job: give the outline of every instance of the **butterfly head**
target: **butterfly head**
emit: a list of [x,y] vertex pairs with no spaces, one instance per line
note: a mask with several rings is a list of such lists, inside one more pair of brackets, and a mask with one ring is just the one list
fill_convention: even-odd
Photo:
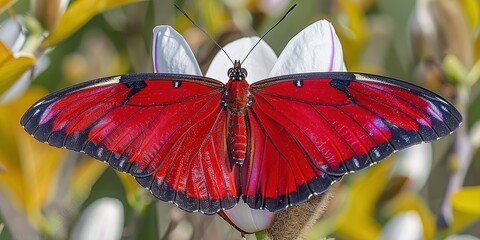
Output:
[[230,80],[245,80],[247,76],[247,70],[241,67],[241,63],[239,60],[235,60],[233,68],[231,68],[229,69],[227,74]]

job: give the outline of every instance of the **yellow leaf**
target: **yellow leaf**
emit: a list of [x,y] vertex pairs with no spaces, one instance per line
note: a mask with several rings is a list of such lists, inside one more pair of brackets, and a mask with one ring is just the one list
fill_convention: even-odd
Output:
[[41,225],[41,210],[51,198],[58,180],[57,172],[61,166],[59,162],[64,152],[59,149],[51,147],[39,142],[30,136],[23,130],[18,121],[26,109],[37,100],[46,94],[45,90],[39,88],[35,88],[30,90],[19,99],[8,104],[0,105],[0,144],[3,146],[0,149],[0,162],[5,165],[6,171],[0,175],[0,191],[20,210],[27,213],[28,218],[37,226]]
[[412,192],[403,192],[390,201],[384,208],[388,216],[391,217],[400,213],[414,210],[413,211],[417,212],[421,219],[423,225],[424,235],[424,239],[433,239],[436,231],[435,222],[435,217],[427,205],[424,201],[419,195]]
[[7,61],[13,58],[13,54],[12,53],[6,45],[0,39],[0,66]]
[[343,12],[341,13],[345,16],[347,25],[342,27],[337,28],[337,33],[339,37],[343,47],[343,51],[349,53],[344,56],[345,58],[345,62],[351,71],[356,69],[359,67],[357,65],[361,57],[365,47],[368,36],[368,29],[366,23],[364,12],[360,2],[356,1],[344,0],[339,0],[338,2]]
[[111,8],[117,7],[124,4],[143,1],[145,0],[99,0],[101,1],[93,0],[77,0],[69,6],[64,14],[60,18],[59,22],[54,28],[49,36],[45,40],[42,45],[45,49],[46,48],[61,41],[76,31],[95,15]]
[[[70,184],[70,196],[74,198],[84,198],[88,195],[92,187],[107,167],[107,164],[101,162],[90,157],[89,157],[77,165],[71,175]],[[77,199],[74,202],[84,202]]]
[[35,61],[35,57],[32,55],[24,55],[26,56],[21,56],[17,58],[12,59],[3,64],[0,68],[0,95],[7,90],[33,65]]
[[[345,239],[356,239],[360,240],[367,239],[378,239],[382,228],[375,218],[376,205],[379,198],[386,185],[388,175],[393,163],[387,159],[380,164],[373,167],[356,177],[354,182],[349,186],[345,186],[344,196],[334,196],[334,199],[339,198],[344,200],[335,215],[329,218],[325,218],[319,221],[309,234],[307,239],[318,239],[333,232]],[[326,232],[324,228],[328,229],[331,232]],[[349,177],[354,179],[354,176]]]
[[465,16],[469,23],[471,29],[474,31],[478,25],[480,20],[480,5],[478,1],[479,0],[460,0],[459,2],[465,14]]
[[144,189],[140,185],[135,179],[132,175],[126,173],[120,172],[116,172],[119,179],[122,183],[124,187],[127,192],[134,192],[138,190],[139,189]]
[[475,59],[480,59],[480,34],[476,36],[474,43],[475,55]]
[[16,0],[0,0],[0,14],[4,12],[4,11],[10,7],[16,2],[18,1]]
[[25,53],[21,53],[14,56],[6,46],[0,40],[0,95],[7,90],[33,65],[35,61],[35,57],[31,54]]
[[480,218],[480,186],[475,186],[473,187],[465,187],[456,192],[452,194],[451,199],[452,206],[453,210],[453,223],[448,230],[448,232],[453,233],[458,231],[462,229]]

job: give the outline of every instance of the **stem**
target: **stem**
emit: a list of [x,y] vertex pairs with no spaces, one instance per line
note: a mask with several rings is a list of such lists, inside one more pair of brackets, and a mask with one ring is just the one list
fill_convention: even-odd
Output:
[[127,230],[126,228],[128,238],[130,239],[134,239],[137,237],[138,231],[140,225],[141,219],[142,221],[141,216],[144,215],[134,207],[132,210],[133,210],[129,220],[128,221]]
[[463,85],[459,87],[458,94],[458,105],[459,111],[463,117],[464,121],[458,130],[454,145],[454,153],[458,168],[453,170],[454,171],[450,177],[448,185],[441,208],[441,212],[438,221],[440,230],[449,226],[453,219],[450,196],[456,191],[462,187],[470,164],[472,159],[473,149],[468,137],[467,128],[469,93],[470,87]]
[[40,55],[40,54],[45,50],[40,48],[42,42],[44,38],[44,30],[39,22],[35,18],[26,16],[24,19],[25,26],[27,29],[29,33],[27,36],[26,40],[22,48],[22,51],[33,53],[36,56]]

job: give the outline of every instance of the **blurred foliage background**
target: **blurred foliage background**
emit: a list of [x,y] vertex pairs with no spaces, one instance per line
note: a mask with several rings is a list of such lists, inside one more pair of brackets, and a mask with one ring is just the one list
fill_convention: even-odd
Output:
[[[478,0],[324,0],[258,0],[185,0],[176,2],[201,26],[222,45],[243,36],[261,35],[276,22],[291,4],[298,3],[294,12],[265,38],[278,55],[290,38],[314,21],[324,18],[332,22],[343,45],[345,62],[349,70],[381,74],[403,79],[428,88],[453,102],[464,116],[465,122],[455,134],[432,144],[424,144],[396,154],[388,161],[347,177],[333,189],[335,195],[327,212],[308,234],[308,239],[318,239],[323,236],[339,239],[477,239],[480,234],[480,157],[477,150],[480,143],[480,87],[478,81],[480,74],[480,9]],[[110,75],[137,72],[152,72],[151,55],[152,28],[160,24],[170,24],[186,38],[204,71],[218,50],[213,43],[173,8],[173,1],[107,0],[0,0],[0,239],[100,239],[171,239],[240,239],[240,234],[218,217],[186,213],[172,205],[154,199],[129,176],[115,172],[104,164],[79,154],[51,147],[36,141],[22,130],[19,120],[24,111],[37,100],[48,93],[79,82]]]

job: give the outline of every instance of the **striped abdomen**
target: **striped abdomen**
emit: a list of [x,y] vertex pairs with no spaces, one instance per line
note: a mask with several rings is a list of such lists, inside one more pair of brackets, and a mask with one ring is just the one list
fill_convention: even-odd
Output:
[[243,112],[235,112],[230,114],[229,125],[228,134],[229,132],[229,148],[230,154],[235,163],[239,165],[242,165],[246,157],[247,141],[247,127],[245,123],[245,116]]

